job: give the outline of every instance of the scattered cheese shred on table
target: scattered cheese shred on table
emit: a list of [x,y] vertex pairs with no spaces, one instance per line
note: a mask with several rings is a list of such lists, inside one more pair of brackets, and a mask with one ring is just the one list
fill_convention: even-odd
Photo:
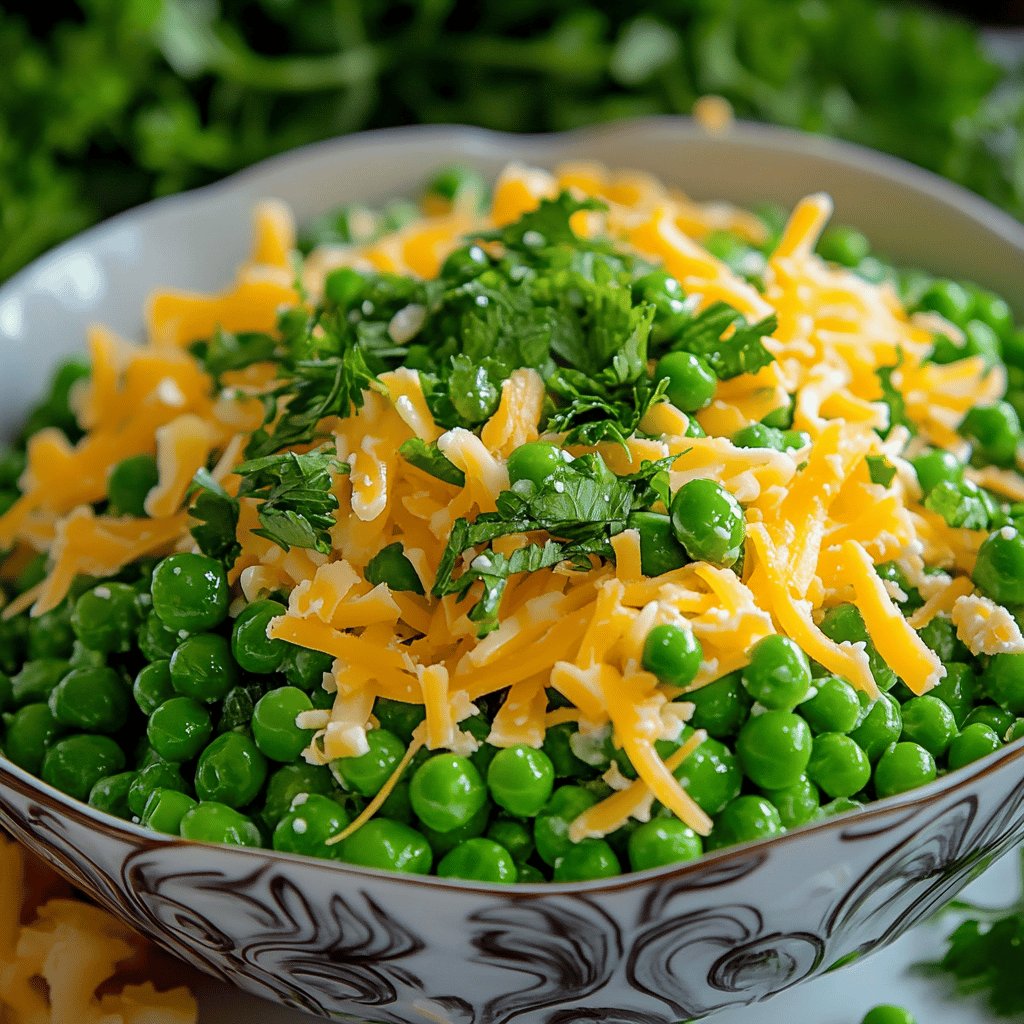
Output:
[[[430,277],[469,231],[507,225],[564,189],[602,200],[608,209],[573,213],[577,233],[602,233],[674,274],[696,311],[723,300],[752,320],[775,315],[778,326],[763,340],[774,362],[720,383],[714,401],[695,417],[708,436],[691,436],[690,417],[666,402],[647,411],[642,436],[569,448],[574,457],[597,451],[615,474],[637,472],[644,461],[670,459],[672,487],[709,475],[734,494],[745,510],[748,543],[741,575],[699,562],[651,579],[640,576],[638,541],[627,532],[615,539],[616,566],[593,560],[588,571],[553,565],[508,581],[497,631],[479,639],[465,601],[428,595],[455,521],[493,512],[509,481],[506,459],[515,448],[538,437],[560,443],[565,435],[541,433],[546,389],[536,370],[517,370],[505,381],[495,412],[478,433],[435,424],[417,374],[407,368],[385,373],[354,414],[322,424],[348,469],[333,480],[339,508],[327,551],[284,550],[252,530],[259,524],[252,499],[242,499],[232,580],[250,601],[280,589],[292,593],[287,612],[270,623],[269,635],[334,657],[329,683],[336,701],[305,756],[314,764],[365,752],[376,697],[425,705],[427,721],[414,746],[472,751],[478,741],[458,727],[488,695],[509,690],[488,738],[493,745],[540,744],[549,721],[548,688],[562,693],[583,730],[611,728],[614,744],[627,752],[640,778],[587,813],[575,835],[606,835],[659,800],[702,835],[711,825],[655,750],[656,741],[680,737],[679,694],[639,668],[643,636],[660,622],[684,625],[701,641],[704,655],[695,688],[743,667],[752,644],[776,631],[792,638],[812,659],[877,698],[864,645],[832,641],[819,626],[828,608],[851,600],[860,609],[871,640],[916,694],[935,686],[945,670],[910,626],[949,616],[972,651],[1024,652],[1024,640],[1009,614],[976,593],[967,578],[985,533],[952,528],[924,506],[898,427],[883,441],[890,417],[881,375],[902,398],[920,445],[959,446],[954,427],[972,405],[996,400],[1006,387],[1002,372],[971,358],[944,367],[928,362],[937,318],[907,314],[891,286],[871,283],[816,256],[815,247],[833,209],[828,196],[812,195],[797,205],[766,268],[761,292],[701,244],[721,228],[760,243],[766,229],[756,217],[723,204],[701,205],[645,175],[578,163],[551,172],[514,165],[500,174],[486,215],[429,207],[421,221],[373,244],[319,253],[307,261],[301,288],[315,298],[331,268],[345,266]],[[40,614],[63,599],[76,573],[110,574],[134,558],[194,548],[182,500],[188,477],[208,456],[215,461],[260,423],[261,397],[273,383],[273,367],[250,366],[214,384],[182,349],[216,331],[272,331],[280,308],[300,302],[289,263],[296,237],[285,207],[273,202],[257,209],[254,253],[230,288],[214,296],[162,292],[148,306],[149,345],[135,347],[99,330],[90,338],[95,370],[79,399],[86,436],[75,446],[46,430],[30,442],[22,496],[0,520],[0,544],[53,549],[47,579],[24,599]],[[114,463],[139,452],[158,456],[159,482],[145,501],[152,520],[94,515]],[[925,605],[907,625],[875,567],[889,560],[923,563],[950,573],[930,580]],[[789,402],[794,395],[792,427],[809,437],[804,448],[783,451],[735,446],[729,435]],[[366,568],[382,547],[400,541],[427,597],[371,583]],[[435,444],[454,470],[449,480],[426,473],[399,453],[405,442]],[[413,337],[425,313],[409,307],[388,326],[393,340]],[[1022,494],[1017,475],[988,471],[978,479],[1014,498]],[[506,558],[528,539],[517,535],[495,541],[493,550]],[[871,459],[884,459],[894,471],[890,484],[874,482]],[[216,472],[230,492],[238,482],[223,465]]]

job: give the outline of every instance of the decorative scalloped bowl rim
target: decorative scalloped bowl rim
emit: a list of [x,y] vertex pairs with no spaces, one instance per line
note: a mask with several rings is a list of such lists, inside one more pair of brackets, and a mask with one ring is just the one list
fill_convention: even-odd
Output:
[[[732,145],[739,150],[826,161],[876,181],[883,181],[958,214],[1024,257],[1024,224],[963,188],[909,163],[856,145],[784,129],[741,122],[714,138],[689,118],[659,117],[639,119],[548,135],[516,135],[463,126],[425,126],[384,129],[320,142],[272,157],[211,185],[154,201],[122,213],[73,237],[28,265],[0,287],[0,336],[5,305],[17,299],[22,291],[38,285],[68,257],[84,253],[125,227],[142,230],[159,218],[219,199],[245,185],[247,191],[274,194],[259,183],[288,174],[314,161],[342,161],[346,156],[371,149],[399,151],[413,142],[444,140],[448,153],[471,162],[482,154],[548,163],[571,158],[574,151],[607,141],[654,137],[680,145]],[[588,882],[562,883],[517,883],[500,887],[504,896],[591,894],[636,887],[672,877],[691,879],[754,850],[769,851],[823,832],[871,822],[884,826],[885,819],[912,805],[928,806],[950,792],[967,791],[986,776],[1007,769],[1024,759],[1023,738],[993,754],[917,789],[868,804],[863,809],[812,823],[781,835],[712,852],[694,861]],[[137,824],[112,817],[66,795],[0,756],[0,788],[9,785],[6,775],[56,813],[70,815],[144,848],[203,845],[153,832]],[[391,872],[324,860],[312,862],[341,876],[369,877],[397,884],[491,894],[495,888],[466,881]],[[309,863],[312,859],[261,848],[234,848],[232,852],[258,860]],[[1011,302],[1024,312],[1024,294],[1009,294]]]

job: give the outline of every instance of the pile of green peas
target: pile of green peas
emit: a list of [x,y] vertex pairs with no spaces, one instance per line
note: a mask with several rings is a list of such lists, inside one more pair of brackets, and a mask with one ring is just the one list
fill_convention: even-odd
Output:
[[[542,747],[495,748],[485,741],[501,697],[483,700],[479,715],[461,724],[480,744],[471,755],[420,750],[375,817],[340,843],[327,843],[356,818],[392,775],[424,717],[423,707],[378,699],[365,753],[319,767],[302,758],[314,732],[299,725],[304,712],[330,708],[334,698],[321,685],[332,658],[267,637],[267,623],[285,610],[285,593],[252,602],[235,615],[224,565],[201,554],[179,554],[133,566],[113,580],[80,580],[62,605],[35,619],[22,615],[0,623],[0,748],[13,763],[96,809],[184,839],[267,848],[376,868],[496,883],[590,880],[687,861],[730,845],[772,836],[925,784],[1024,736],[1024,655],[971,656],[947,619],[937,618],[919,632],[947,669],[944,680],[926,696],[912,695],[877,653],[853,604],[829,608],[820,626],[832,639],[865,644],[880,697],[874,700],[813,662],[789,639],[770,635],[753,646],[747,667],[679,698],[693,703],[693,715],[676,740],[658,742],[666,758],[700,728],[709,736],[676,770],[676,776],[715,824],[704,838],[656,804],[648,822],[631,821],[604,839],[568,840],[570,822],[612,791],[602,777],[613,767],[630,779],[637,773],[609,733],[583,734],[571,721],[549,728]],[[862,234],[834,228],[821,239],[821,255],[872,280],[890,279],[912,308],[939,312],[964,330],[963,347],[939,338],[932,358],[941,363],[975,354],[1006,366],[1010,385],[1004,400],[972,411],[962,425],[976,465],[1011,466],[1021,441],[1020,415],[1024,414],[1024,336],[1000,298],[973,286],[895,271],[873,256]],[[715,480],[697,478],[678,488],[663,511],[633,512],[628,525],[639,532],[643,571],[656,576],[697,559],[740,570],[745,542],[743,509]],[[965,465],[947,452],[925,451],[912,461],[925,496],[950,488],[982,510],[988,532],[973,577],[980,590],[1013,610],[1024,606],[1024,507],[1006,505],[965,478]],[[646,637],[642,665],[664,683],[686,690],[697,674],[704,653],[688,628],[663,623]],[[674,404],[689,414],[712,402],[718,381],[705,360],[689,352],[672,352],[653,367]],[[144,498],[158,477],[154,459],[146,454],[125,459],[111,473],[106,502],[116,514],[144,515]],[[24,432],[51,426],[79,436],[67,395],[89,369],[75,362],[61,370]],[[734,434],[735,445],[798,451],[810,440],[792,427],[791,409],[782,409]],[[551,444],[528,443],[511,454],[510,481],[544,482],[566,465],[566,454]],[[706,244],[757,285],[766,250],[719,231]],[[399,547],[373,559],[373,581],[413,590],[419,583]],[[0,513],[16,500],[25,438],[0,459]],[[677,281],[654,271],[635,283],[639,295],[671,305],[682,298]],[[907,616],[924,602],[894,564],[881,567]],[[22,593],[43,578],[45,557],[27,564],[7,589]],[[351,233],[354,224],[336,222],[331,230]]]

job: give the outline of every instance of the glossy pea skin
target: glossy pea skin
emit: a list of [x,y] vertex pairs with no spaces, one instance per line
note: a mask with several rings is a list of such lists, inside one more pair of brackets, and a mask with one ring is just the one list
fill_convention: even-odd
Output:
[[269,638],[266,633],[271,619],[285,614],[287,609],[279,602],[264,598],[247,605],[234,621],[232,628],[231,649],[234,659],[244,671],[254,674],[268,674],[278,671],[288,652],[289,645],[283,641]]
[[673,497],[670,511],[673,529],[679,541],[694,561],[705,561],[726,568],[734,564],[741,554],[745,535],[745,525],[742,509],[735,497],[714,480],[699,478],[684,483]]
[[860,721],[864,712],[854,687],[843,679],[835,676],[825,676],[814,681],[813,686],[815,692],[799,705],[798,711],[816,733],[831,732],[848,733],[855,728]]
[[572,748],[572,738],[577,732],[577,724],[570,722],[563,722],[550,727],[546,731],[542,748],[551,761],[557,779],[573,778],[584,779],[593,774],[594,768],[578,758]]
[[812,683],[809,661],[803,651],[790,639],[774,633],[759,640],[750,651],[750,663],[741,671],[741,681],[751,698],[767,708],[775,710],[791,710],[806,698]]
[[316,766],[302,763],[280,767],[271,775],[267,783],[259,818],[272,830],[280,820],[290,809],[295,798],[302,794],[331,795],[336,789],[329,769],[325,766]]
[[146,517],[145,500],[149,492],[158,483],[159,475],[156,460],[152,455],[142,454],[124,459],[113,467],[108,479],[107,492],[111,512],[116,515],[139,517]]
[[468,758],[452,754],[436,754],[423,763],[416,771],[410,782],[410,795],[415,813],[425,825],[439,832],[446,832],[465,824],[483,807],[487,799],[487,790],[478,770]]
[[823,618],[820,627],[822,632],[831,639],[837,642],[865,643],[865,648],[869,661],[872,675],[879,689],[887,692],[896,683],[897,677],[881,656],[870,639],[860,611],[854,604],[842,604],[829,609]]
[[663,356],[656,365],[653,377],[655,381],[667,380],[666,395],[673,406],[688,414],[696,412],[707,407],[713,399],[717,388],[718,380],[710,365],[701,357],[688,352],[678,351]]
[[53,690],[70,669],[70,665],[65,659],[37,659],[28,662],[15,674],[11,677],[11,695],[16,706],[47,700]]
[[994,655],[990,660],[982,676],[982,682],[989,696],[1001,707],[1017,716],[1024,715],[1024,655],[1003,653]]
[[71,625],[78,640],[89,649],[106,653],[125,653],[131,649],[141,618],[137,594],[131,586],[123,583],[110,582],[98,585],[87,591],[78,598],[71,615]]
[[737,797],[725,808],[715,821],[712,833],[706,842],[707,849],[715,849],[773,836],[782,832],[782,824],[777,809],[764,797],[749,795]]
[[974,302],[973,316],[990,327],[1002,338],[1010,337],[1014,329],[1014,317],[1008,303],[999,295],[986,289],[975,287],[971,287]]
[[814,820],[818,815],[820,807],[820,795],[818,789],[805,774],[792,785],[774,790],[767,790],[762,794],[776,807],[782,826],[787,829],[793,829]]
[[371,868],[417,874],[429,874],[433,861],[432,851],[424,837],[410,827],[384,818],[376,818],[369,821],[340,844],[341,859],[349,863]]
[[491,822],[486,832],[486,837],[502,846],[511,856],[514,862],[521,863],[529,859],[535,848],[532,833],[526,823],[510,819],[499,818]]
[[[447,831],[438,831],[424,824],[421,820],[410,822],[427,841],[436,859],[442,857],[462,842],[485,835],[493,806],[488,800],[470,819],[463,824]],[[411,786],[409,792],[411,806]]]
[[138,631],[136,639],[139,649],[145,658],[152,662],[169,659],[174,650],[183,638],[180,631],[171,629],[163,623],[155,613],[151,611],[143,619]]
[[378,698],[374,704],[374,714],[380,724],[381,728],[391,733],[407,743],[411,740],[414,729],[424,721],[426,713],[422,704],[410,704],[385,698]]
[[976,451],[980,453],[986,462],[1003,467],[1012,467],[1015,463],[1016,452],[1021,440],[1021,425],[1016,410],[1007,402],[1001,401],[990,405],[976,406],[967,413],[958,429],[961,435],[972,442]]
[[1002,745],[999,735],[989,726],[978,721],[967,726],[952,740],[947,753],[947,764],[950,770],[960,768],[1000,749]]
[[677,818],[652,819],[642,824],[630,834],[627,849],[631,870],[638,871],[692,860],[701,856],[703,852],[703,843],[700,836]]
[[783,432],[777,429],[761,423],[755,423],[742,428],[733,434],[731,440],[736,447],[747,448],[762,448],[782,451],[784,447]]
[[807,768],[812,748],[812,738],[809,726],[802,718],[790,712],[782,711],[768,711],[749,719],[740,731],[737,741],[737,753],[746,775],[760,788],[775,789],[786,787],[797,781]]
[[163,788],[189,793],[191,788],[184,778],[178,765],[163,761],[159,761],[147,765],[138,771],[128,793],[128,804],[132,814],[137,818],[141,819],[147,801],[153,791]]
[[195,773],[196,794],[201,801],[210,801],[238,808],[245,807],[253,801],[262,789],[267,773],[267,761],[252,739],[240,733],[230,732],[218,737],[209,744],[199,757]]
[[73,609],[70,598],[42,616],[30,618],[27,628],[27,659],[47,658],[69,659],[75,647],[76,639],[71,623]]
[[322,689],[324,674],[331,671],[333,660],[332,655],[289,645],[281,668],[289,684],[308,692]]
[[860,724],[850,734],[857,744],[865,751],[872,763],[876,762],[890,745],[897,742],[902,732],[902,718],[898,702],[887,694],[883,693],[878,699],[871,703]]
[[947,667],[950,662],[960,662],[971,656],[956,634],[956,627],[947,619],[937,616],[918,631],[919,635],[924,643],[934,652]]
[[296,721],[300,714],[312,710],[312,703],[308,695],[296,687],[282,687],[270,691],[261,697],[254,707],[251,725],[254,740],[261,753],[271,760],[288,763],[297,759],[312,740],[314,730],[301,728]]
[[342,806],[326,795],[312,794],[297,797],[289,810],[278,822],[273,832],[272,843],[275,850],[327,859],[341,859],[340,844],[327,845],[327,841],[340,833],[350,822],[350,818]]
[[649,577],[658,576],[681,567],[687,563],[688,559],[686,552],[677,539],[669,515],[648,511],[639,511],[630,513],[627,523],[628,528],[638,530],[641,559],[641,569],[644,575]]
[[3,748],[7,758],[19,767],[34,775],[39,775],[44,755],[60,733],[61,727],[56,721],[47,703],[40,702],[26,705],[5,718],[5,735]]
[[927,750],[917,743],[902,741],[894,745],[885,751],[875,767],[873,779],[876,793],[880,799],[916,788],[935,779],[937,774],[935,760]]
[[223,565],[216,560],[203,555],[188,553],[170,555],[158,563],[153,572],[151,587],[154,611],[165,625],[171,629],[198,632],[215,628],[227,618],[230,599],[230,591]]
[[[738,759],[724,743],[709,737],[685,758],[673,773],[691,798],[710,816],[720,813],[728,803],[740,794],[743,778]],[[688,729],[683,735],[689,737]]]
[[1014,716],[1003,709],[992,705],[984,704],[973,708],[964,720],[964,727],[977,723],[989,726],[998,736],[1002,736],[1012,725],[1014,721]]
[[438,877],[453,878],[499,884],[514,883],[518,878],[518,870],[510,853],[498,843],[488,838],[477,837],[461,842],[445,855],[436,868]]
[[950,322],[961,327],[965,327],[974,310],[974,299],[970,292],[962,285],[955,281],[944,279],[937,279],[926,289],[917,302],[917,306],[919,310],[936,312]]
[[881,1004],[868,1011],[860,1024],[917,1024],[914,1016],[905,1008],[891,1004]]
[[124,726],[128,716],[129,702],[127,687],[116,670],[108,668],[87,668],[72,670],[60,681],[50,694],[48,702],[55,719],[63,726],[89,732],[114,733]]
[[902,724],[902,737],[907,740],[918,743],[935,758],[943,756],[957,733],[957,723],[952,710],[941,700],[930,694],[911,698],[903,703],[901,710]]
[[171,762],[185,762],[193,759],[203,750],[213,734],[213,724],[209,711],[202,705],[190,698],[177,696],[169,699],[154,710],[147,723],[147,738],[152,748],[164,759]]
[[963,478],[964,467],[952,452],[936,449],[920,455],[911,460],[923,492],[926,495],[940,483],[959,483]]
[[751,704],[751,699],[742,685],[740,673],[735,672],[685,695],[685,699],[693,703],[695,709],[689,723],[692,727],[703,729],[716,739],[724,739],[735,735],[746,720]]
[[586,881],[612,877],[621,874],[621,866],[617,856],[609,843],[602,839],[587,838],[570,846],[563,856],[555,863],[553,877],[556,882]]
[[219,803],[207,801],[197,804],[182,817],[179,828],[181,837],[192,841],[244,847],[262,847],[262,838],[256,823],[233,808]]
[[1017,718],[1013,724],[1003,737],[1004,743],[1011,743],[1021,738],[1024,734],[1024,718]]
[[118,744],[108,737],[99,735],[79,734],[55,742],[46,752],[42,760],[41,776],[47,783],[78,800],[86,801],[92,788],[100,779],[123,771],[126,761],[124,753]]
[[406,752],[406,743],[386,729],[379,728],[367,731],[367,740],[370,749],[363,755],[341,758],[332,762],[331,770],[343,787],[366,797],[373,797],[391,776]]
[[958,728],[962,727],[975,702],[979,682],[968,664],[945,662],[946,675],[928,694],[941,700],[952,710]]
[[597,797],[587,789],[573,785],[563,785],[554,791],[551,798],[534,820],[534,837],[537,853],[543,862],[553,867],[560,858],[564,856],[572,844],[568,836],[569,826],[577,817],[597,802]]
[[981,546],[972,576],[974,582],[983,593],[997,603],[1006,606],[1024,605],[1024,538],[1015,527],[1006,526],[991,533]]
[[653,627],[646,636],[642,656],[642,663],[644,668],[658,677],[659,681],[673,686],[684,687],[691,683],[699,670],[703,657],[702,646],[691,630],[674,624],[664,623]]
[[515,745],[497,751],[487,770],[487,785],[492,798],[497,805],[509,813],[521,817],[533,817],[545,806],[554,789],[555,773],[550,759],[542,750],[524,745]]
[[849,797],[861,791],[871,778],[871,764],[866,754],[848,735],[841,733],[823,733],[816,736],[813,741],[811,756],[807,766],[807,776],[830,798]]
[[527,481],[539,486],[563,470],[566,464],[562,449],[548,442],[536,441],[526,443],[514,450],[508,457],[507,466],[510,481],[513,485],[519,482]]
[[197,805],[197,801],[186,794],[176,790],[160,788],[151,792],[145,804],[141,818],[141,823],[152,830],[169,835],[179,835],[181,822],[185,815]]
[[823,234],[818,244],[818,253],[822,258],[849,268],[854,268],[870,255],[870,243],[864,234],[852,227],[841,225],[835,225],[828,228]]
[[102,777],[96,781],[89,792],[88,801],[89,805],[100,811],[125,820],[132,816],[128,803],[129,790],[136,777],[136,772],[128,771]]
[[169,667],[172,685],[178,694],[209,704],[223,699],[235,683],[237,672],[228,641],[218,634],[202,633],[185,638],[175,649],[170,659]]

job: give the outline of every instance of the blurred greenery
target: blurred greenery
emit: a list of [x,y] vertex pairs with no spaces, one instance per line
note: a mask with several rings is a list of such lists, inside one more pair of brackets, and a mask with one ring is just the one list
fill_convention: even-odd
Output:
[[745,116],[839,136],[892,152],[949,176],[1024,217],[1024,69],[1004,69],[988,58],[975,28],[936,12],[870,0],[655,0],[642,6],[555,0],[473,3],[439,0],[39,0],[33,5],[4,4],[0,25],[0,280],[52,244],[101,217],[148,198],[204,183],[287,147],[363,128],[418,122],[461,122],[514,131],[560,129],[627,116],[690,111],[696,97],[710,92],[724,96]]

